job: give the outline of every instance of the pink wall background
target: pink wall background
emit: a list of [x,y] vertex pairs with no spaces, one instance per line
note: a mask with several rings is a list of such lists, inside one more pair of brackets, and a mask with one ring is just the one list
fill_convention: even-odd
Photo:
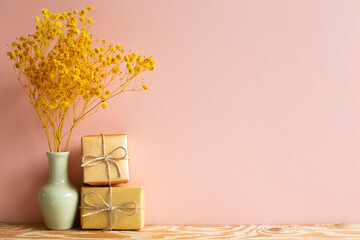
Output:
[[11,64],[6,55],[6,43],[11,43],[16,37],[32,31],[35,25],[34,17],[40,14],[41,8],[49,8],[57,13],[93,5],[93,33],[114,43],[120,43],[127,49],[154,56],[157,68],[153,73],[144,75],[150,88],[147,92],[125,94],[110,103],[108,109],[83,122],[76,130],[71,141],[70,178],[77,186],[81,186],[82,174],[79,164],[81,135],[105,133],[127,133],[131,159],[131,185],[144,185],[147,205],[147,224],[217,224],[346,223],[360,222],[360,1],[231,0],[225,1],[206,0],[142,1],[75,1],[71,0],[53,1],[40,0],[32,1],[9,0],[0,2],[0,127],[0,222],[42,222],[37,202],[37,190],[47,182],[48,166],[45,154],[47,147],[40,123],[26,97],[16,80]]

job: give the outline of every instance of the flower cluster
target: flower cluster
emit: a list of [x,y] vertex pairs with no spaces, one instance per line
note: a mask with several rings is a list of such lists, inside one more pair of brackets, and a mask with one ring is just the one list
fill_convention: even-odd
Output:
[[[39,117],[46,133],[50,151],[60,151],[60,146],[63,138],[67,138],[66,144],[63,150],[67,152],[71,134],[75,126],[83,119],[101,109],[105,109],[108,105],[106,101],[123,92],[130,91],[149,90],[140,74],[145,71],[153,71],[155,62],[151,57],[141,56],[131,51],[126,54],[119,44],[107,44],[107,39],[98,39],[94,40],[93,35],[89,31],[93,19],[88,17],[85,9],[53,14],[49,9],[42,9],[43,17],[36,17],[37,24],[35,33],[20,37],[10,45],[14,49],[6,54],[14,61],[14,67],[19,81],[27,94]],[[94,8],[90,5],[86,10],[90,11]],[[53,149],[50,138],[53,138]]]

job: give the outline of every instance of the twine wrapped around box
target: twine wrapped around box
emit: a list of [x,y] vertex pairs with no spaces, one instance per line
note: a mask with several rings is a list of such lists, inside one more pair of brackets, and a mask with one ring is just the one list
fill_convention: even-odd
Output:
[[[113,206],[112,205],[112,188],[113,187],[109,186],[109,203],[108,203],[96,192],[87,192],[83,197],[84,202],[87,206],[82,206],[79,208],[90,210],[98,210],[96,211],[85,214],[82,214],[81,217],[85,217],[98,214],[99,213],[105,211],[109,211],[109,220],[108,227],[103,230],[107,230],[111,231],[117,221],[117,216],[115,212],[116,211],[127,216],[131,216],[135,215],[138,211],[140,209],[146,208],[143,206],[138,206],[137,202],[131,201],[123,202],[123,203]],[[103,204],[104,205],[90,203],[87,199],[87,196],[93,194],[99,198]],[[133,211],[129,213],[123,210],[128,209],[134,210]],[[112,214],[114,217],[114,221],[112,221]]]
[[[112,150],[110,153],[106,154],[105,147],[106,147],[104,134],[101,134],[102,147],[101,150],[102,154],[98,155],[99,154],[88,154],[84,155],[81,159],[81,163],[82,161],[81,167],[89,167],[104,163],[106,164],[107,176],[108,181],[109,181],[108,185],[112,185],[111,176],[110,164],[112,164],[116,167],[118,175],[121,179],[122,175],[118,160],[129,160],[128,156],[127,151],[123,146],[119,146]],[[121,150],[121,148],[124,152],[123,156],[119,157],[116,157],[112,156],[115,152]],[[93,158],[87,161],[84,160],[88,158]],[[84,175],[85,177],[85,172]]]

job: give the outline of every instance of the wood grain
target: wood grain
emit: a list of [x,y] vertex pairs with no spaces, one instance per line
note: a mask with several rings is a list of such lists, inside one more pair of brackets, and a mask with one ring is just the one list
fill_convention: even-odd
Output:
[[242,225],[230,226],[226,225],[220,226],[193,226],[187,225],[183,226],[171,225],[149,225],[140,231],[120,231],[104,232],[100,231],[75,229],[60,231],[47,230],[42,224],[24,224],[0,223],[0,238],[3,239],[99,239],[192,239],[240,239],[263,240],[271,239],[272,240],[280,239],[293,240],[307,239],[316,240],[334,239],[351,240],[355,239],[360,240],[360,224],[337,224],[333,225],[329,224],[319,225]]

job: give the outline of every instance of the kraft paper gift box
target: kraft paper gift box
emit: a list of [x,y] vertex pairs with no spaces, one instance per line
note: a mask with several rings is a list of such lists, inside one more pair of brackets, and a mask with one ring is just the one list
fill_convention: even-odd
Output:
[[[81,204],[80,211],[81,225],[82,229],[101,229],[110,230],[114,229],[121,230],[138,230],[144,228],[145,214],[145,203],[143,187],[139,186],[100,187],[83,187],[81,189]],[[109,210],[111,202],[112,212]]]
[[[83,182],[90,185],[96,186],[109,185],[109,177],[108,166],[110,171],[111,185],[116,184],[125,183],[129,181],[129,174],[127,154],[127,134],[113,134],[111,135],[100,135],[82,136],[82,151],[83,157],[82,161],[83,173]],[[105,162],[105,155],[107,155],[108,163]],[[103,152],[103,147],[105,147],[105,152]],[[115,161],[118,165],[116,167]]]

